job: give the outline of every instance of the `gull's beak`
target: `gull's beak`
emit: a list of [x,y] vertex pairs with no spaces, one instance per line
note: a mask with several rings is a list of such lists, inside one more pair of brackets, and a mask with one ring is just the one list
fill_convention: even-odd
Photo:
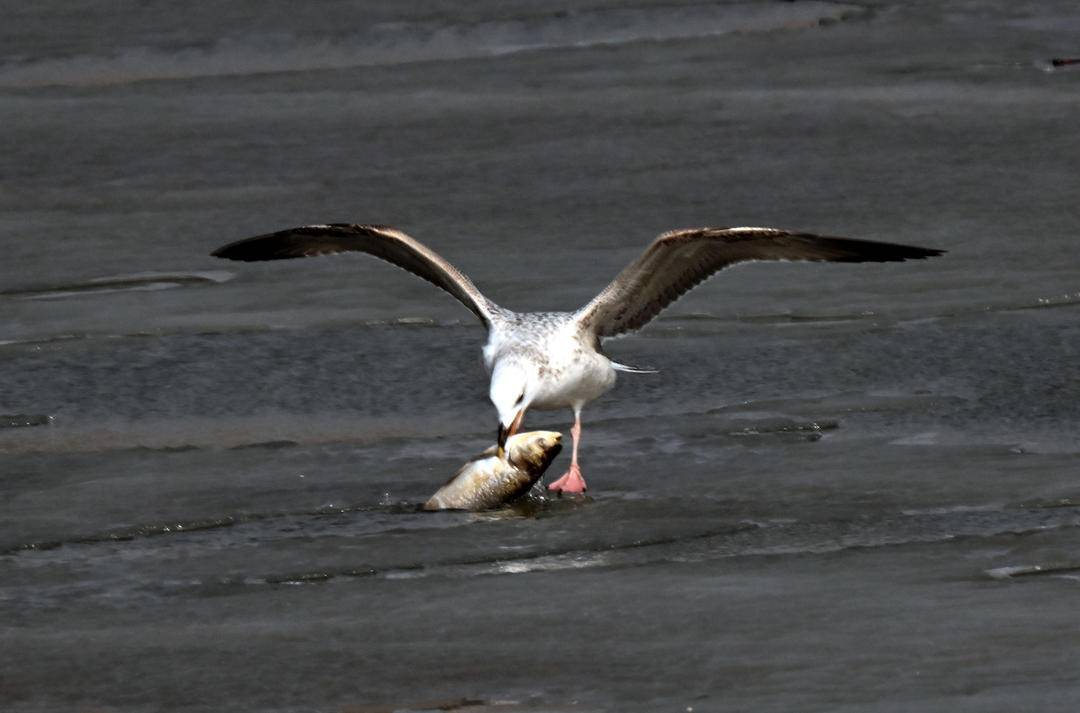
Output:
[[498,441],[497,454],[499,458],[505,458],[505,445],[507,440],[518,432],[525,414],[525,409],[521,409],[517,413],[510,425],[506,427],[500,422],[498,430]]

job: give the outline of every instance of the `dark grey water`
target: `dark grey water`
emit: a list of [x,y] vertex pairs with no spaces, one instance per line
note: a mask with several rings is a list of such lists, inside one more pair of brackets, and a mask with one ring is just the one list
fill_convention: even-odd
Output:
[[[244,3],[198,8],[151,3],[5,3],[0,49],[0,705],[4,711],[388,711],[395,710],[660,711],[1068,711],[1080,705],[1080,632],[1075,619],[1080,553],[1080,70],[1050,68],[1050,58],[1080,56],[1080,12],[1069,2],[596,2],[576,4],[496,3]],[[496,425],[478,355],[483,332],[464,309],[423,283],[363,256],[243,266],[207,257],[218,244],[281,227],[325,221],[388,222],[432,244],[500,303],[515,309],[573,309],[586,301],[661,230],[697,225],[771,225],[946,248],[948,256],[923,263],[861,266],[751,265],[719,275],[638,335],[607,345],[616,360],[660,367],[659,375],[624,375],[615,391],[586,410],[582,458],[591,497],[553,502],[534,513],[432,514],[415,510],[465,458],[489,444]],[[568,414],[532,414],[528,425],[568,430]]]

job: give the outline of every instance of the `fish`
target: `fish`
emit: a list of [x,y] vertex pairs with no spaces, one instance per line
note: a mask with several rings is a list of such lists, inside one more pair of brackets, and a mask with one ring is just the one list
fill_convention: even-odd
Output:
[[499,457],[496,446],[491,447],[468,461],[424,504],[423,509],[428,511],[447,510],[461,510],[476,511],[490,509],[511,503],[528,493],[562,449],[562,433],[550,431],[533,431],[514,435],[507,440],[505,446],[505,458]]

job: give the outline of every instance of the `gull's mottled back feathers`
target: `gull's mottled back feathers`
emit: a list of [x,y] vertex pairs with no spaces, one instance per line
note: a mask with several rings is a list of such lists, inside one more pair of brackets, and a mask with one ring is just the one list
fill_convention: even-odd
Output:
[[363,252],[389,262],[422,278],[451,294],[477,315],[486,326],[490,326],[493,315],[499,311],[498,307],[484,296],[467,277],[439,255],[418,241],[402,232],[388,226],[349,224],[328,224],[303,226],[233,242],[214,251],[212,256],[239,261],[261,261],[330,255],[345,252]]
[[937,256],[945,251],[897,244],[815,235],[770,228],[737,227],[733,228],[702,228],[673,231],[659,236],[639,258],[628,266],[594,299],[576,314],[581,326],[599,337],[608,337],[639,329],[689,290],[718,271],[737,263],[756,261],[893,262]]

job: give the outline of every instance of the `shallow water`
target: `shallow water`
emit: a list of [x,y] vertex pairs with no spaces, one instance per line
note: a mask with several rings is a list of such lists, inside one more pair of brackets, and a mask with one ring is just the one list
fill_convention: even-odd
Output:
[[[1073,626],[1080,551],[1080,255],[1076,131],[1080,71],[1048,61],[1078,54],[1072,3],[593,2],[564,8],[488,1],[454,11],[420,0],[407,3],[234,4],[211,12],[129,3],[17,5],[0,28],[0,246],[0,708],[13,711],[92,710],[966,711],[1067,710],[1080,703],[1080,632]],[[590,497],[552,501],[532,511],[418,513],[419,505],[469,456],[490,444],[496,424],[478,354],[483,333],[466,310],[425,284],[363,256],[261,264],[221,263],[207,254],[222,243],[294,224],[330,221],[388,222],[432,244],[499,303],[514,309],[572,309],[588,300],[659,231],[694,225],[772,225],[945,248],[945,258],[897,265],[750,265],[726,272],[678,303],[640,334],[605,345],[617,361],[660,368],[659,375],[622,375],[615,391],[586,409],[582,457]],[[527,425],[568,431],[569,413],[533,413]]]

